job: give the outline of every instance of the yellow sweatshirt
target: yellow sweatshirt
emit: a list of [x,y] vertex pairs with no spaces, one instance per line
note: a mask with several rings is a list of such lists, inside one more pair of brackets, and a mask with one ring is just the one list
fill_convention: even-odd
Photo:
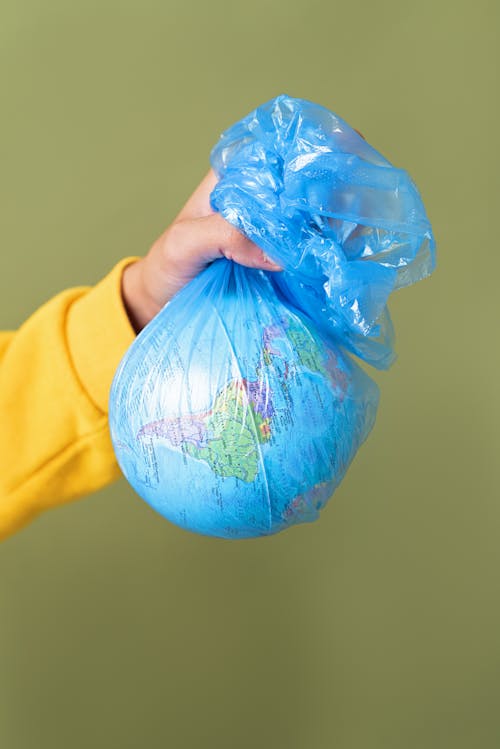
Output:
[[94,287],[77,287],[62,292],[38,309],[16,332],[0,332],[0,539],[16,530],[42,511],[97,490],[121,476],[113,451],[108,428],[108,396],[113,376],[121,358],[136,336],[127,315],[121,298],[121,278],[124,268],[138,258],[128,257],[117,264],[109,274]]

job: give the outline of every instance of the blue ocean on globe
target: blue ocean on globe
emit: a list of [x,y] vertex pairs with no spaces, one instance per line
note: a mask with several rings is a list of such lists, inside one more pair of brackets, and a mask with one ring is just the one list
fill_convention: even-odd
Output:
[[392,165],[339,116],[312,102],[281,95],[255,109],[223,133],[211,153],[211,163],[218,180],[210,196],[210,206],[250,239],[284,270],[275,274],[247,269],[225,259],[217,260],[179,292],[136,338],[117,370],[110,394],[109,419],[112,440],[119,465],[132,487],[159,513],[180,526],[199,533],[226,538],[242,538],[274,534],[294,524],[316,520],[374,425],[379,389],[353,358],[380,369],[387,369],[395,359],[393,326],[387,305],[391,293],[428,276],[435,267],[435,241],[417,186],[406,171]]
[[110,429],[119,465],[131,485],[153,508],[178,526],[204,534],[228,538],[241,538],[272,534],[298,522],[314,521],[342,478],[357,449],[373,426],[378,400],[378,388],[364,372],[339,350],[328,348],[304,317],[280,301],[266,273],[241,267],[222,258],[181,291],[138,336],[116,372],[111,394]]

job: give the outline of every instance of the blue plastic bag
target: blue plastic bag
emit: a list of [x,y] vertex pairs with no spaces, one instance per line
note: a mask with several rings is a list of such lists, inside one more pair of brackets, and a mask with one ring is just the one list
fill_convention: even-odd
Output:
[[187,529],[227,537],[247,537],[277,532],[294,522],[314,519],[339,482],[358,447],[373,425],[378,397],[377,388],[364,372],[340,351],[329,350],[302,316],[279,300],[266,273],[244,268],[221,258],[180,292],[140,334],[121,364],[114,381],[110,422],[116,453],[125,475],[140,495],[165,517]]
[[387,368],[394,361],[392,325],[386,303],[391,291],[420,280],[432,272],[435,262],[435,245],[430,225],[417,189],[407,172],[395,168],[342,119],[320,106],[303,100],[280,96],[259,108],[224,133],[212,152],[212,165],[220,179],[212,195],[212,206],[258,245],[287,271],[275,278],[276,284],[290,302],[308,315],[327,339],[339,344],[377,368]]
[[434,241],[418,192],[406,173],[391,166],[343,121],[320,106],[281,95],[264,105],[224,133],[212,153],[212,164],[220,180],[211,195],[212,206],[265,250],[285,271],[276,274],[244,268],[224,259],[215,262],[175,296],[139,335],[119,365],[111,390],[109,416],[111,434],[118,462],[131,485],[159,513],[185,529],[229,539],[274,534],[296,523],[316,520],[374,423],[378,401],[378,387],[351,358],[350,351],[376,367],[388,367],[393,358],[391,321],[385,304],[391,291],[431,273],[434,263]]

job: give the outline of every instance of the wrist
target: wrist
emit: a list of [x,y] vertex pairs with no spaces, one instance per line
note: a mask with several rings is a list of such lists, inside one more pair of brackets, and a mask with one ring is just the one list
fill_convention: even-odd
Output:
[[159,306],[157,305],[147,292],[144,280],[144,259],[142,258],[124,268],[121,280],[121,293],[124,306],[132,326],[137,334],[147,325],[160,310]]

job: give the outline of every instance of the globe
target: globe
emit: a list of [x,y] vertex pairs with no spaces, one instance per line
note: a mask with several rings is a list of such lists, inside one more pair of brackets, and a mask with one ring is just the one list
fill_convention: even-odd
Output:
[[342,350],[327,346],[309,321],[280,297],[268,274],[222,259],[215,262],[173,298],[136,338],[117,369],[110,395],[109,421],[112,441],[120,468],[135,491],[161,515],[188,531],[224,538],[246,538],[274,534],[298,523],[314,521],[342,479],[354,455],[373,427],[378,401],[377,385]]

